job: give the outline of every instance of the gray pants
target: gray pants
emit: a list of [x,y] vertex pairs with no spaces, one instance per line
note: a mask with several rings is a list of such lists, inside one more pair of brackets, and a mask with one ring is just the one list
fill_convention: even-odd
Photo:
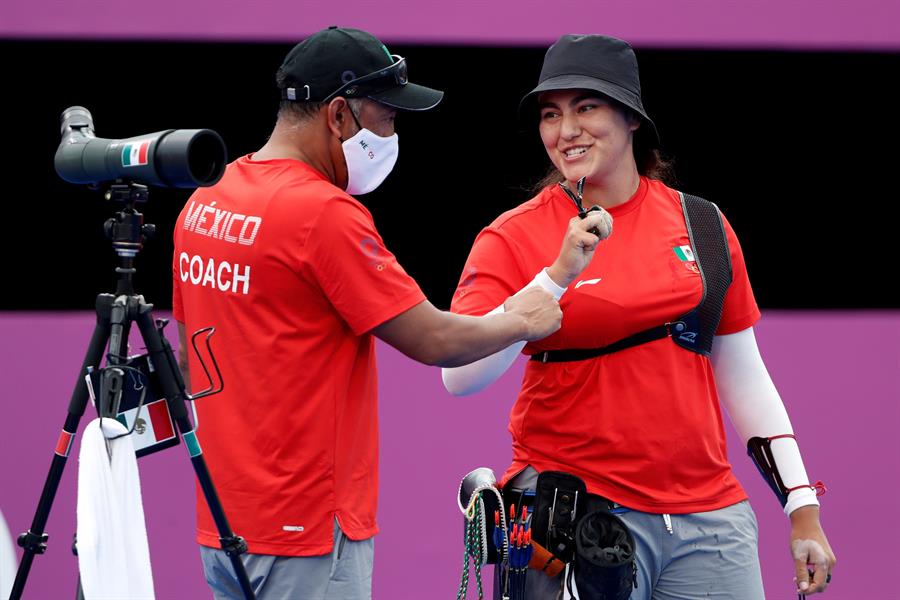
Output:
[[[758,531],[756,519],[748,502],[744,501],[718,510],[671,516],[672,533],[668,532],[663,515],[631,511],[618,515],[628,526],[635,538],[638,583],[629,600],[683,600],[701,598],[741,600],[764,600],[764,594],[757,550]],[[561,597],[562,576],[552,578],[529,568],[527,575],[527,600],[552,600]]]
[[[257,600],[333,600],[339,598],[343,600],[369,600],[371,595],[374,548],[374,538],[355,542],[345,537],[335,520],[334,533],[334,548],[330,554],[321,556],[297,557],[254,554],[243,554],[242,559]],[[216,600],[243,600],[244,597],[229,559],[223,550],[200,546],[201,556],[206,579]]]

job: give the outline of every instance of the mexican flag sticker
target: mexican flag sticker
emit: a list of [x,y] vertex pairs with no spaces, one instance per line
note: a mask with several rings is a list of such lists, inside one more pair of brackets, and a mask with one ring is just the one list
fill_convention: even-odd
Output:
[[122,151],[122,165],[125,167],[139,166],[148,164],[148,155],[150,140],[124,144]]
[[[137,408],[125,411],[116,417],[129,431],[134,424],[134,434],[132,438],[136,451],[175,437],[175,432],[164,399],[152,402],[143,406],[139,416]],[[137,417],[137,424],[133,423]]]
[[684,246],[674,247],[673,250],[678,257],[682,261],[696,261],[692,250],[689,245],[682,245]]

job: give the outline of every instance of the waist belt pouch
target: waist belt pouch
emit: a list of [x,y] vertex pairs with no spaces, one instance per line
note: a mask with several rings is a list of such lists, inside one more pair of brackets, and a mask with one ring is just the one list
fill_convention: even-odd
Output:
[[636,584],[635,541],[626,524],[618,517],[606,511],[600,510],[588,514],[579,520],[575,535],[576,552],[574,577],[579,597],[594,600],[627,600]]
[[571,563],[575,554],[575,530],[576,520],[583,514],[587,495],[585,483],[578,476],[558,471],[543,471],[538,476],[536,487],[531,529],[533,539],[562,561]]
[[[471,471],[461,481],[457,497],[459,509],[464,515],[463,528],[464,542],[468,542],[467,549],[470,555],[480,564],[493,564],[502,559],[505,543],[506,519],[501,509],[502,500],[493,471],[488,468],[483,467]],[[495,534],[494,512],[499,513],[501,524]],[[468,540],[470,526],[475,529],[475,539]]]

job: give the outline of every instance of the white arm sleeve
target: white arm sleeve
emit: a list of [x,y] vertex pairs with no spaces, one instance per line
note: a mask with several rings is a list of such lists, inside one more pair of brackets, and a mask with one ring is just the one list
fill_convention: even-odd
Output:
[[[793,434],[792,426],[782,401],[761,358],[752,327],[737,333],[715,337],[711,357],[718,394],[744,444],[752,437],[770,437],[782,434]],[[792,438],[779,438],[771,442],[771,449],[781,478],[787,488],[809,485],[809,481],[796,440]],[[801,506],[819,504],[814,491],[807,486],[790,492],[784,510],[787,515]]]
[[[464,396],[480,391],[496,380],[509,369],[526,344],[522,341],[511,345],[505,349],[469,364],[458,367],[442,369],[442,377],[444,385],[448,392],[456,396]],[[542,269],[531,282],[522,288],[517,294],[530,287],[539,286],[551,293],[558,300],[566,290],[555,283],[547,274],[546,269]],[[502,304],[488,313],[488,315],[503,312],[504,308]]]

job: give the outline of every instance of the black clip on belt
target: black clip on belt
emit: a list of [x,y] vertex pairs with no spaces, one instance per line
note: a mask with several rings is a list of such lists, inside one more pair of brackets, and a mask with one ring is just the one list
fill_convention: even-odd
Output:
[[686,324],[681,321],[674,321],[638,333],[603,347],[586,349],[551,350],[532,355],[531,360],[543,362],[565,362],[585,360],[619,351],[642,344],[671,336],[675,333],[682,333],[686,328]]

